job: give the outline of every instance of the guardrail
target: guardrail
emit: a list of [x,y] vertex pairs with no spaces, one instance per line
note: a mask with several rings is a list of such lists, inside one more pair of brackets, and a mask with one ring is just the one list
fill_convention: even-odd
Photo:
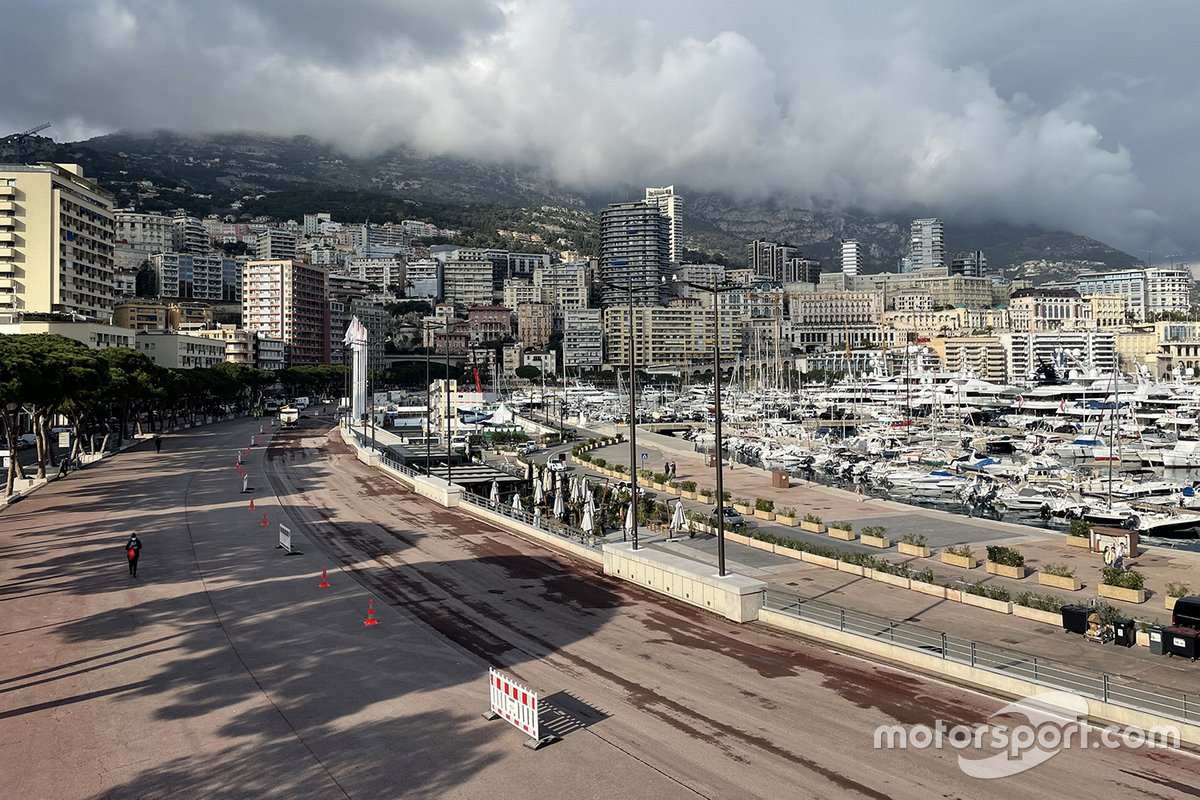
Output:
[[764,591],[764,608],[827,627],[937,656],[943,659],[1124,707],[1191,724],[1200,723],[1200,696],[1149,684],[1136,684],[1127,677],[1081,672],[1050,660],[974,641],[907,623],[898,622],[821,601],[807,599],[776,589]]

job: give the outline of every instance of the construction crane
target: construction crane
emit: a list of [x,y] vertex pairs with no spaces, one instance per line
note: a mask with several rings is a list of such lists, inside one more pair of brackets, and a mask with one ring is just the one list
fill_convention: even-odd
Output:
[[11,137],[14,142],[14,151],[15,155],[14,160],[18,164],[22,162],[21,155],[21,145],[23,140],[32,135],[51,127],[51,123],[47,122],[17,134]]

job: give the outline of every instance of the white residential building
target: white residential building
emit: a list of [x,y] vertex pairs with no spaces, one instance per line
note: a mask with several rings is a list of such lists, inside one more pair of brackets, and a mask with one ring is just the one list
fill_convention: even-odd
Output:
[[669,220],[670,263],[679,264],[682,259],[682,250],[683,198],[675,194],[674,185],[660,188],[647,187],[645,191],[645,203],[657,205],[661,214]]
[[860,243],[856,240],[842,240],[841,245],[841,266],[843,275],[852,276],[856,276],[860,274],[862,266],[860,251]]
[[603,313],[602,309],[581,308],[564,310],[563,351],[564,363],[567,369],[583,370],[588,369],[598,369],[602,366],[604,358],[604,330]]
[[946,267],[943,220],[933,218],[913,219],[910,229],[909,267],[913,270],[923,270]]
[[1075,285],[1081,295],[1119,295],[1125,302],[1127,311],[1137,320],[1144,321],[1151,315],[1167,312],[1190,312],[1192,279],[1187,269],[1168,267],[1152,267],[1143,269],[1131,269],[1080,274]]

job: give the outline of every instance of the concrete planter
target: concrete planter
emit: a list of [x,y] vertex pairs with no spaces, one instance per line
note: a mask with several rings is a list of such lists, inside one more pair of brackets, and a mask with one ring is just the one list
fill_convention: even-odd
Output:
[[1060,612],[1051,612],[1014,604],[1012,607],[1012,612],[1014,616],[1056,626],[1061,625],[1062,616]]
[[961,556],[948,553],[944,551],[940,553],[940,559],[943,564],[969,570],[977,567],[977,561],[972,557]]
[[655,482],[651,482],[651,486],[658,491],[667,491],[668,489],[667,485],[661,483]]
[[1173,610],[1176,604],[1176,601],[1180,598],[1169,596],[1164,596],[1164,605],[1167,610]]
[[1023,579],[1026,574],[1026,567],[1016,567],[994,563],[995,562],[985,561],[986,573],[1012,579]]
[[801,560],[807,563],[811,563],[831,569],[838,569],[839,562],[838,560],[810,553],[801,553]]
[[694,501],[699,499],[697,493],[693,492],[686,491],[680,490],[680,496],[684,499],[692,500]]
[[945,599],[952,602],[962,602],[964,594],[961,590],[945,588]]
[[754,511],[754,518],[770,521],[776,519],[776,515],[774,511],[764,511],[756,508]]
[[1150,640],[1148,631],[1138,630],[1135,634],[1135,641],[1138,646],[1149,647]]
[[[732,542],[744,545],[748,545],[753,541],[750,537],[726,531],[724,535],[726,540]],[[712,533],[714,529],[702,524],[698,524],[696,529],[701,529],[705,532]]]
[[736,511],[743,515],[748,516],[753,514],[754,510],[752,506],[739,504],[735,503],[733,506]]
[[1053,587],[1070,591],[1078,591],[1081,587],[1081,583],[1077,577],[1067,577],[1038,572],[1037,576],[1039,584]]
[[961,595],[961,602],[966,605],[969,605],[1007,614],[1011,614],[1013,605],[1011,601],[1002,601],[983,596],[962,592]]
[[852,574],[860,577],[864,576],[864,568],[860,565],[837,561],[837,567],[838,571]]
[[875,570],[867,570],[865,576],[874,581],[901,588],[909,589],[914,582],[911,582],[909,578]]
[[828,528],[828,535],[832,538],[844,541],[852,541],[857,537],[852,529],[832,528]]
[[861,543],[865,545],[881,549],[886,549],[890,547],[891,543],[887,537],[881,537],[866,535],[862,535],[860,538]]
[[1089,538],[1076,536],[1066,536],[1066,543],[1070,546],[1081,548],[1089,548],[1090,546]]
[[799,523],[799,518],[792,516],[786,516],[777,514],[775,518],[776,522],[787,527],[797,527]]
[[930,556],[931,552],[928,546],[908,544],[902,541],[897,544],[898,550],[902,554],[926,558]]
[[[909,587],[911,590],[930,595],[937,598],[946,599],[948,590],[943,586],[935,584],[931,584],[920,581],[911,581]],[[953,600],[958,601],[957,595]]]
[[775,554],[796,560],[802,561],[806,560],[806,555],[803,551],[782,545],[776,545]]
[[768,552],[774,553],[776,546],[772,543],[750,538],[747,543],[751,547]]
[[802,520],[800,526],[802,530],[815,533],[825,533],[827,527],[822,523],[816,523]]
[[1146,602],[1146,595],[1144,589],[1136,590],[1102,584],[1098,584],[1098,596],[1130,603],[1140,604]]

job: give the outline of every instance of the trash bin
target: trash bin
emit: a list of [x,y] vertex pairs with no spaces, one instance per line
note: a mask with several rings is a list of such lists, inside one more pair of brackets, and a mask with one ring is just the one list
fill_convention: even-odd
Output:
[[789,473],[777,470],[772,471],[772,488],[790,488],[790,477]]
[[1162,626],[1150,626],[1148,630],[1150,653],[1154,655],[1164,655],[1165,653]]
[[1172,611],[1172,626],[1200,629],[1200,596],[1193,595],[1178,598]]
[[1089,606],[1079,605],[1065,605],[1061,607],[1062,625],[1065,632],[1080,634],[1086,633],[1088,616],[1091,610]]
[[1162,629],[1163,648],[1169,656],[1181,656],[1189,658],[1193,661],[1197,660],[1198,648],[1200,642],[1200,632],[1192,628],[1177,626],[1170,626]]
[[707,454],[705,457],[705,466],[709,468],[715,468],[717,464],[717,458],[715,454]]
[[1119,618],[1114,621],[1114,626],[1115,644],[1118,646],[1131,647],[1135,644],[1136,634],[1136,625],[1133,619]]

